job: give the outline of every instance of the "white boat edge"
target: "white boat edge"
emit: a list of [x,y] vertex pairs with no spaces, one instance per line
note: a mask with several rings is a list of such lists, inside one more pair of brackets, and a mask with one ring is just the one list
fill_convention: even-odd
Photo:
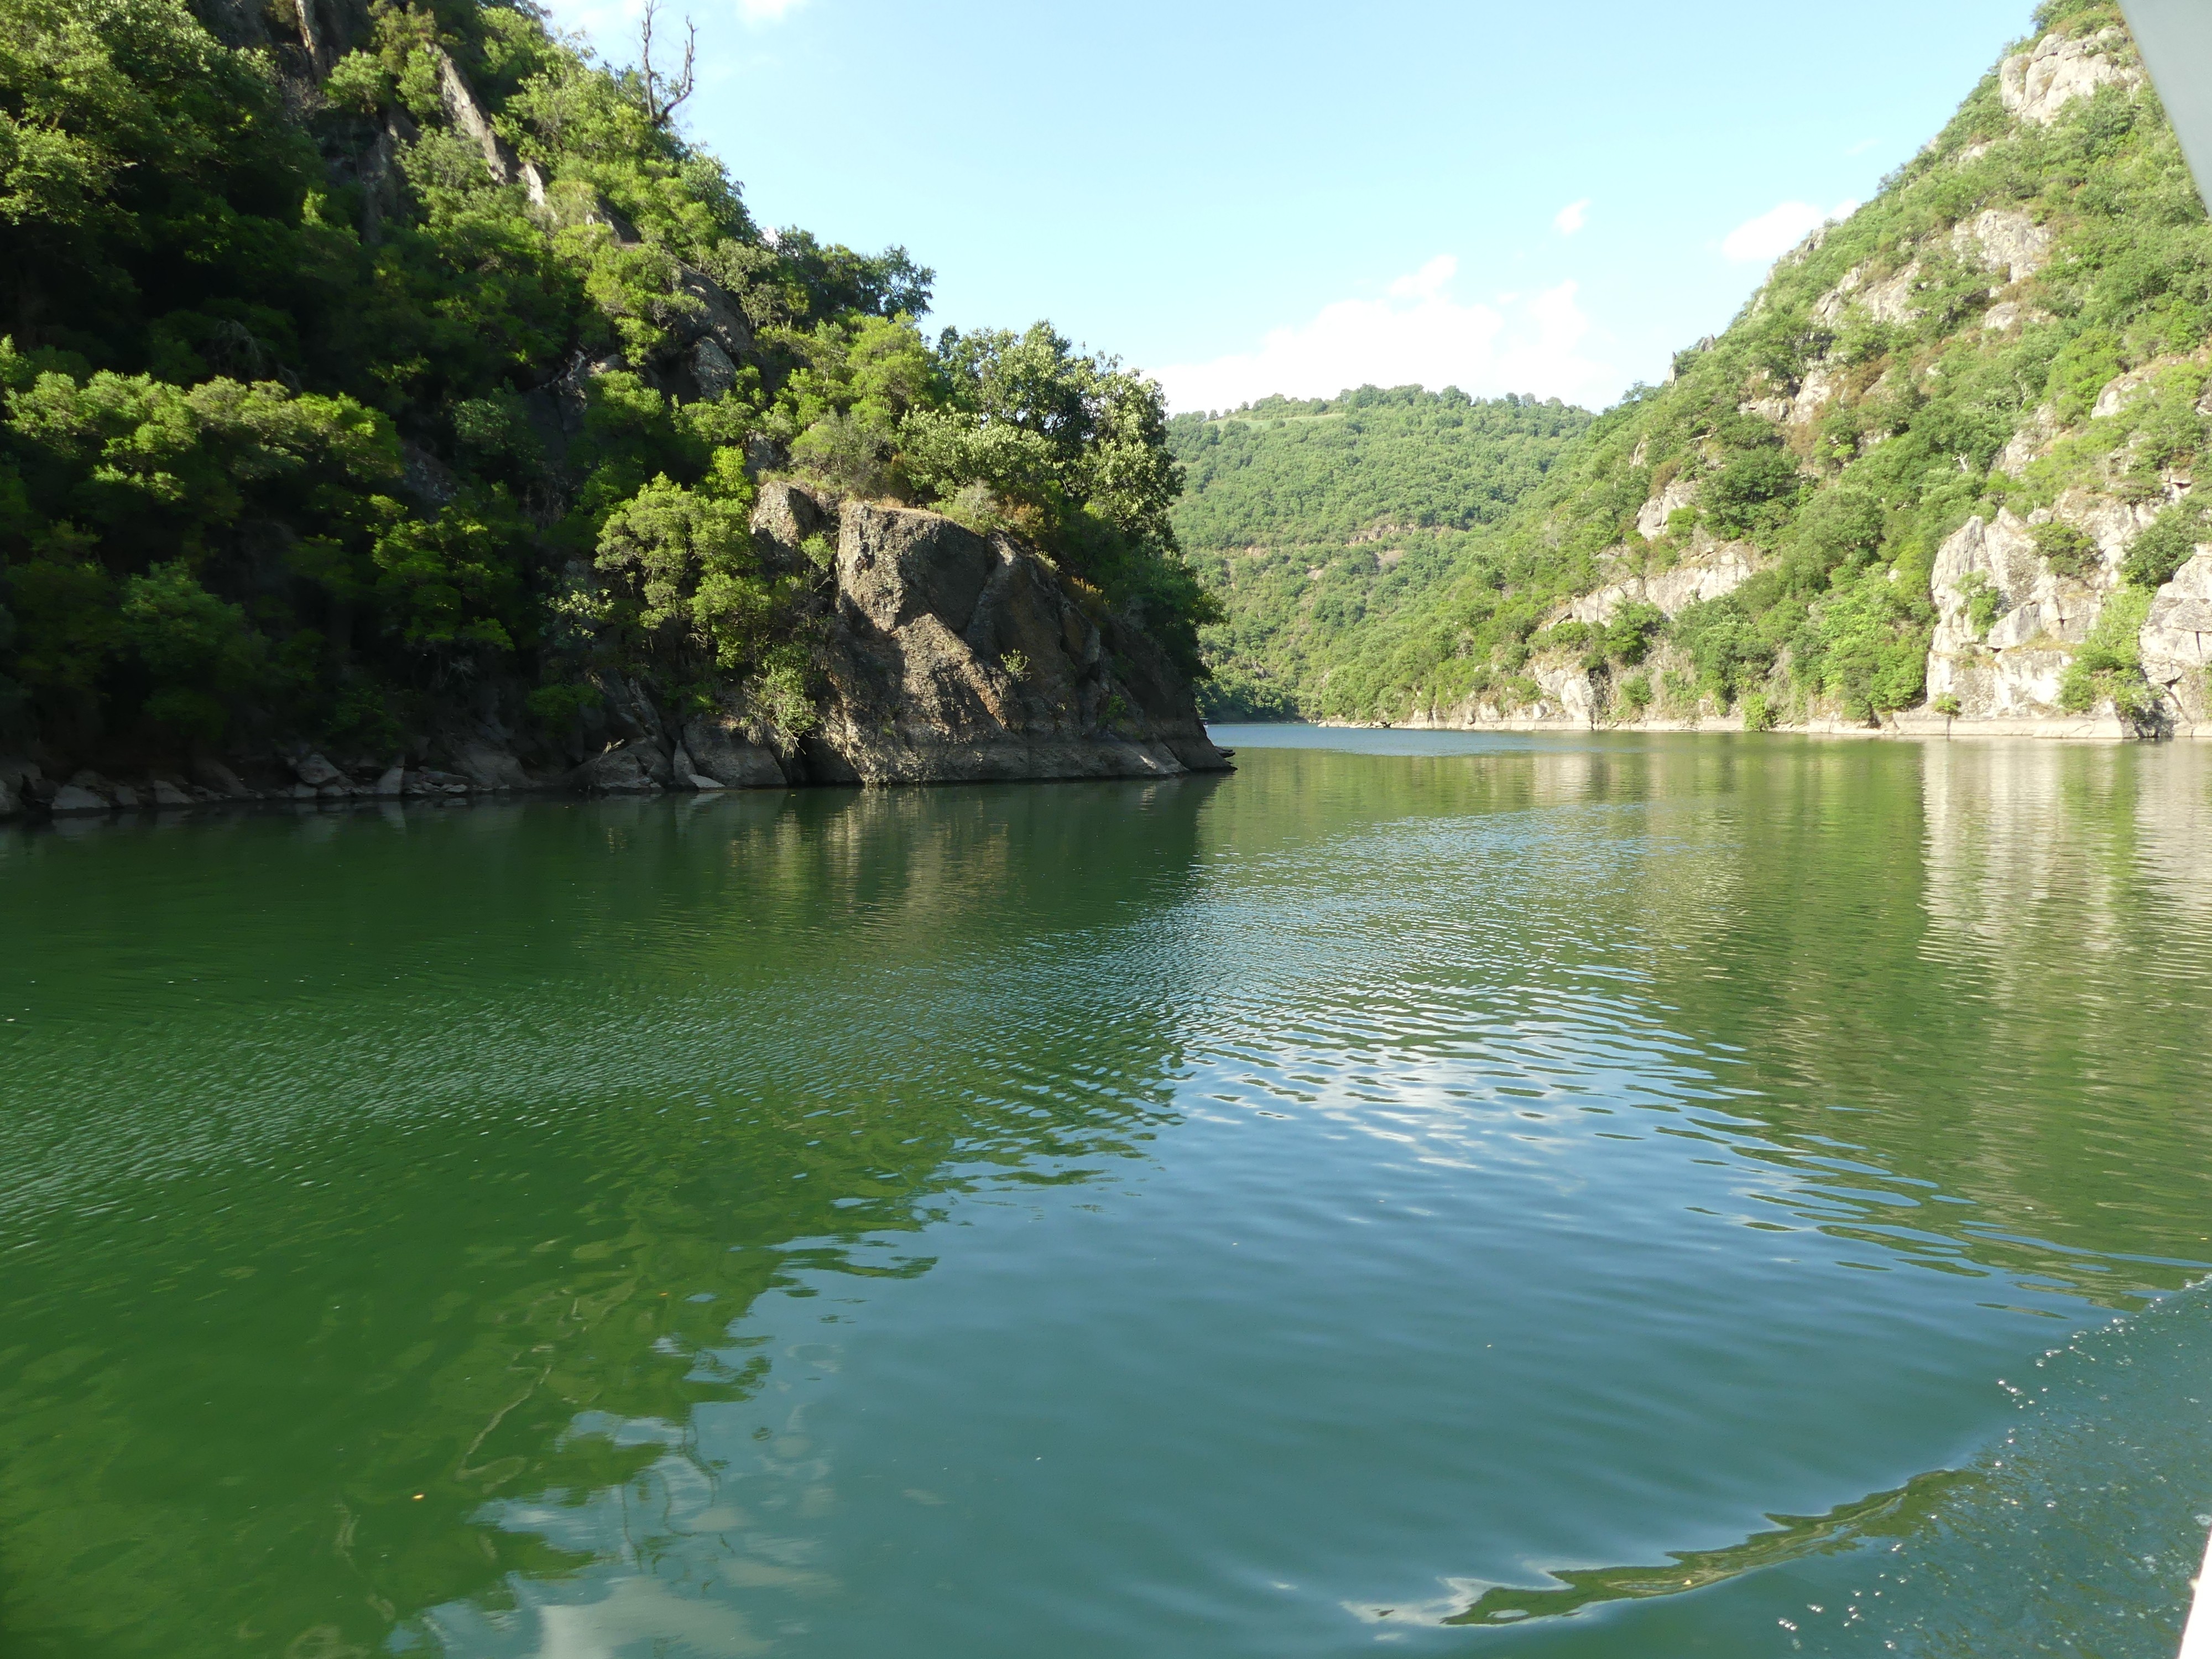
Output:
[[2212,1659],[2212,1592],[2208,1592],[2208,1583],[2212,1583],[2212,1539],[2208,1539],[2206,1553],[2197,1577],[2193,1583],[2193,1602],[2182,1641],[2179,1659]]

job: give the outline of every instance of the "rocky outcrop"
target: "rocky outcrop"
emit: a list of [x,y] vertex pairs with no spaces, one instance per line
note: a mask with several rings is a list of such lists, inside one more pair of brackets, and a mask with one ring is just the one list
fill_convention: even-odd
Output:
[[[1972,518],[1938,549],[1931,583],[1939,616],[1928,661],[1928,696],[1954,710],[1954,730],[2047,730],[2057,735],[2127,735],[2144,728],[2144,721],[2124,721],[2107,707],[2087,718],[2063,710],[2060,689],[2066,670],[2121,587],[2125,552],[2156,511],[2077,489],[2024,520],[2002,508],[1993,519]],[[2148,717],[2148,729],[2191,732],[2208,720],[2206,667],[2212,660],[2212,548],[2200,549],[2153,597],[2136,640],[2144,678],[2160,693],[2160,708]],[[2059,570],[2037,549],[2036,526],[2054,521],[2069,525],[2087,537],[2092,550],[2077,568]]]
[[2177,722],[2198,726],[2212,720],[2212,683],[2208,683],[2208,672],[2212,671],[2212,546],[2199,546],[2192,556],[2154,595],[2138,639],[2142,668],[2146,678],[2161,691],[2174,710]]
[[1656,541],[1667,533],[1668,520],[1673,513],[1695,504],[1698,488],[1695,479],[1677,477],[1653,494],[1638,511],[1636,522],[1638,532],[1647,541]]
[[433,47],[441,107],[452,128],[477,145],[492,177],[502,185],[523,184],[532,204],[543,205],[546,199],[546,180],[534,163],[521,159],[496,131],[489,115],[477,99],[465,76],[442,47]]
[[1831,329],[1840,324],[1851,307],[1859,305],[1876,322],[1893,324],[1908,323],[1919,316],[1918,307],[1912,302],[1923,276],[1920,262],[1915,260],[1887,276],[1875,277],[1872,267],[1864,264],[1849,269],[1831,290],[1816,300],[1811,310],[1815,321]]
[[1225,757],[1207,740],[1188,684],[1131,619],[1115,616],[1097,596],[1009,537],[981,535],[933,512],[858,501],[840,502],[788,483],[764,486],[754,525],[770,559],[796,565],[816,537],[835,547],[818,658],[825,688],[817,723],[795,757],[807,781],[873,783],[1153,775],[1228,769]]
[[1987,209],[1955,226],[1950,240],[1954,252],[1976,258],[1988,270],[2002,272],[2008,283],[2021,282],[2046,264],[2056,240],[2055,234],[2020,210]]
[[2143,70],[2126,59],[2128,43],[2120,30],[2108,28],[2089,36],[2077,38],[2054,33],[2043,37],[2032,49],[2005,58],[1999,69],[1999,94],[2003,107],[2022,123],[2038,125],[2051,125],[2067,104],[2108,85],[2130,91],[2144,83]]
[[1670,619],[1691,604],[1718,599],[1735,590],[1760,568],[1757,550],[1746,543],[1717,541],[1699,531],[1687,556],[1665,570],[1622,576],[1569,602],[1565,616],[1572,620],[1594,624],[1607,623],[1623,603],[1636,602],[1652,604]]

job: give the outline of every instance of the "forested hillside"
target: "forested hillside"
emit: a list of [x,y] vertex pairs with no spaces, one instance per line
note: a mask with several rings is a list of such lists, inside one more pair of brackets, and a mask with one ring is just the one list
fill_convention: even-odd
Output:
[[368,756],[414,745],[464,706],[535,726],[574,757],[615,680],[629,676],[679,703],[722,686],[787,739],[812,720],[815,665],[793,595],[814,577],[763,566],[745,525],[759,475],[782,472],[865,499],[927,504],[1043,550],[1080,593],[1195,664],[1194,625],[1212,613],[1175,544],[1166,513],[1176,480],[1157,389],[1052,331],[923,334],[932,276],[900,250],[872,256],[756,225],[724,167],[680,134],[688,64],[619,68],[592,60],[524,4],[337,0],[0,0],[0,750],[115,762],[299,736]]
[[[2205,453],[2212,357],[2212,228],[2117,8],[2103,0],[2052,0],[1940,135],[1863,207],[1789,254],[1719,338],[1680,355],[1666,386],[1640,388],[1597,420],[1500,523],[1472,532],[1443,583],[1372,589],[1358,629],[1308,634],[1298,680],[1309,711],[1337,718],[1443,722],[1875,722],[1898,719],[2166,732],[2205,721],[2205,642],[2212,638],[2212,548],[2196,479]],[[1231,639],[1224,658],[1258,658],[1271,647]]]
[[1218,418],[1181,415],[1170,424],[1169,447],[1186,469],[1185,489],[1171,514],[1177,535],[1227,613],[1204,637],[1213,674],[1204,697],[1216,717],[1284,717],[1317,706],[1322,674],[1351,645],[1370,615],[1408,607],[1455,575],[1474,528],[1494,523],[1540,480],[1565,446],[1589,424],[1588,411],[1530,398],[1474,400],[1457,392],[1366,386],[1330,400],[1266,399]]

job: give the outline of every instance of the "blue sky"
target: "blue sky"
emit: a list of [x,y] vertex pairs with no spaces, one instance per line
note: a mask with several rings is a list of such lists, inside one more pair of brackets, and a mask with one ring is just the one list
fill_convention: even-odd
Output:
[[[1929,137],[2029,20],[2029,0],[1876,0],[1818,6],[1753,0],[1559,5],[1141,0],[1051,6],[1002,0],[691,0],[702,70],[684,130],[728,164],[759,218],[871,250],[900,243],[939,272],[933,325],[1020,326],[1043,316],[1078,340],[1160,376],[1176,408],[1224,407],[1273,390],[1320,396],[1367,380],[1554,395],[1602,407],[1636,380],[1661,379],[1673,351],[1725,325],[1773,257],[1821,213],[1862,198]],[[555,0],[555,18],[628,62],[639,0]]]

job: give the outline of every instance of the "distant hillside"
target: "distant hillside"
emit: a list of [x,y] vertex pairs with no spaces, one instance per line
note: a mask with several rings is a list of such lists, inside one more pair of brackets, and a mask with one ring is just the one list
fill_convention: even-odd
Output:
[[1219,418],[1180,416],[1170,424],[1169,448],[1187,470],[1186,489],[1172,512],[1177,537],[1228,612],[1205,636],[1215,679],[1205,693],[1216,717],[1279,716],[1318,707],[1320,674],[1347,649],[1372,610],[1402,607],[1455,576],[1471,529],[1494,523],[1541,479],[1565,444],[1589,425],[1589,411],[1524,397],[1479,401],[1455,391],[1366,387],[1325,401],[1270,398]]
[[1325,716],[1443,725],[1781,724],[2121,732],[2207,730],[2206,646],[2212,643],[2212,530],[2194,478],[2205,464],[2212,374],[2212,228],[2117,8],[2103,0],[2053,0],[1934,142],[1887,180],[1875,199],[1787,255],[1723,335],[1679,356],[1667,386],[1640,389],[1597,420],[1504,520],[1454,549],[1449,580],[1370,586],[1357,628],[1310,631],[1299,680]]

